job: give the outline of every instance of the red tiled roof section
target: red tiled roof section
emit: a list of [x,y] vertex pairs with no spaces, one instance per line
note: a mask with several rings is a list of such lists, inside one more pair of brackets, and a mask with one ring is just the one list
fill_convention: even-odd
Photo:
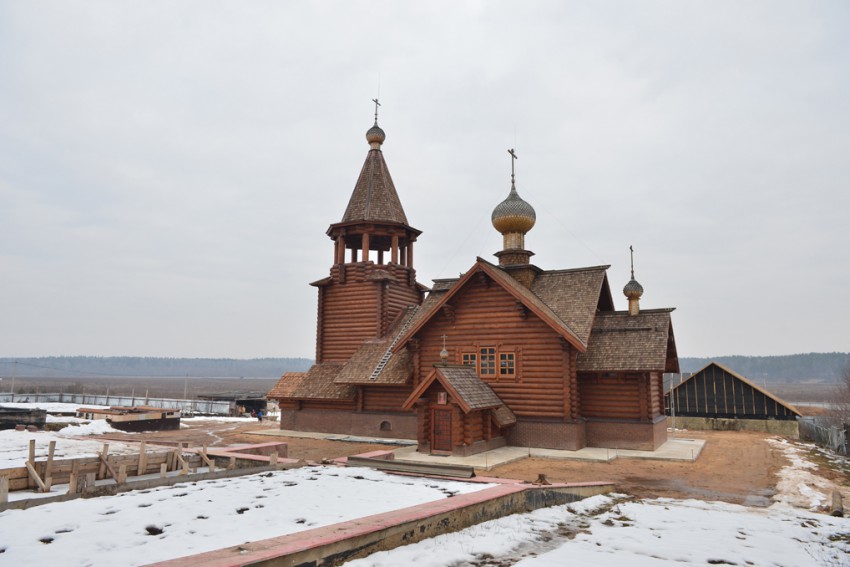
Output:
[[344,384],[336,384],[334,380],[344,366],[340,364],[334,364],[326,363],[312,366],[307,373],[286,373],[267,396],[268,398],[279,399],[289,398],[296,399],[354,400],[357,390],[352,386]]
[[392,222],[408,225],[408,221],[395,188],[381,150],[372,149],[368,154],[341,222],[374,221]]
[[596,316],[587,351],[578,354],[577,365],[578,372],[631,371],[665,371],[667,358],[668,336],[671,331],[671,309],[643,310],[637,315],[632,316],[625,312],[600,313]]
[[602,287],[605,277],[607,266],[559,271],[548,271],[538,274],[530,290],[557,315],[577,336],[584,344],[588,344]]

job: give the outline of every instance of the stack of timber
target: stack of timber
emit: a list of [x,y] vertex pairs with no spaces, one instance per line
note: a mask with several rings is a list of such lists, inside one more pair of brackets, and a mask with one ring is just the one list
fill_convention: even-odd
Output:
[[181,411],[176,408],[160,408],[145,406],[113,406],[107,409],[99,408],[78,408],[76,416],[87,419],[104,419],[113,427],[122,431],[135,432],[145,431],[176,430],[180,428]]
[[46,421],[46,410],[0,406],[0,430],[14,429],[19,425],[29,426],[31,425],[42,429]]

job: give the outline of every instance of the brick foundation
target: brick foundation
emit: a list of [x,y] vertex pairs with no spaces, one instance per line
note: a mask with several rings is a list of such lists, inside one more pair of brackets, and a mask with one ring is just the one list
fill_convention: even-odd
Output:
[[280,428],[297,431],[305,431],[400,439],[416,439],[417,427],[417,419],[415,414],[405,413],[381,413],[365,412],[359,413],[347,411],[319,410],[297,410],[285,409],[281,411]]
[[667,417],[661,416],[654,422],[640,422],[589,420],[586,424],[587,445],[594,447],[654,451],[667,441]]
[[587,445],[586,440],[585,425],[584,421],[572,422],[566,422],[519,420],[515,426],[509,430],[508,445],[515,446],[570,450],[578,450],[583,448]]

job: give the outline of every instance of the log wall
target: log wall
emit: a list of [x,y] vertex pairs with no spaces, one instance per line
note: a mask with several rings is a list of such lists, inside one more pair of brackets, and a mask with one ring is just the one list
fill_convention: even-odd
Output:
[[319,296],[317,316],[317,335],[316,362],[346,362],[366,340],[384,336],[390,325],[405,307],[422,303],[422,293],[409,281],[413,279],[411,269],[396,265],[375,265],[371,261],[332,266],[330,281],[319,286]]
[[482,377],[518,416],[571,418],[572,402],[568,396],[575,357],[561,337],[535,315],[522,309],[514,298],[487,277],[473,280],[453,298],[449,307],[436,315],[416,334],[420,342],[417,383],[425,378],[435,364],[440,362],[439,353],[442,348],[442,335],[446,335],[446,347],[451,354],[449,362],[462,363],[462,352],[477,352],[482,347],[491,347],[516,353],[516,376]]
[[412,392],[412,386],[397,387],[375,386],[367,386],[362,388],[362,411],[405,411],[400,408]]
[[642,412],[642,406],[645,402],[646,397],[641,395],[641,377],[637,376],[618,373],[612,376],[604,373],[584,373],[579,375],[579,386],[581,393],[581,413],[583,417],[607,419],[605,418],[639,420],[648,418],[647,412]]

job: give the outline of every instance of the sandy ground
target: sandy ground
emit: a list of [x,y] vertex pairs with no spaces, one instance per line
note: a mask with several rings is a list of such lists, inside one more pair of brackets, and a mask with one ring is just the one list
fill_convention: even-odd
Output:
[[380,449],[394,449],[398,447],[381,444],[355,443],[324,440],[281,437],[271,437],[260,435],[251,435],[251,431],[261,431],[271,429],[278,429],[277,423],[272,422],[258,423],[254,418],[238,422],[223,422],[209,421],[195,422],[189,421],[189,427],[183,427],[179,430],[128,434],[117,433],[102,436],[111,439],[129,441],[163,442],[168,443],[187,442],[191,446],[201,446],[205,444],[211,447],[263,443],[274,441],[282,441],[288,443],[289,457],[313,461],[357,454]]
[[[649,460],[617,459],[608,463],[595,463],[537,458],[530,458],[506,464],[480,474],[487,476],[532,480],[542,473],[552,482],[610,481],[617,485],[617,490],[642,497],[694,498],[704,500],[717,500],[746,505],[768,506],[777,482],[777,473],[788,462],[781,452],[772,447],[767,441],[772,435],[755,432],[689,432],[677,432],[678,437],[706,439],[706,446],[696,462],[673,462]],[[110,438],[134,441],[140,440],[173,442],[182,441],[195,445],[219,446],[270,441],[269,437],[250,434],[255,431],[276,428],[276,423],[246,422],[203,422],[175,431],[127,435],[109,435]],[[311,439],[275,437],[289,444],[289,457],[318,461],[322,459],[350,455],[378,449],[393,449],[398,447],[379,444],[356,443]],[[850,491],[850,485],[846,476],[822,466],[817,473]]]

